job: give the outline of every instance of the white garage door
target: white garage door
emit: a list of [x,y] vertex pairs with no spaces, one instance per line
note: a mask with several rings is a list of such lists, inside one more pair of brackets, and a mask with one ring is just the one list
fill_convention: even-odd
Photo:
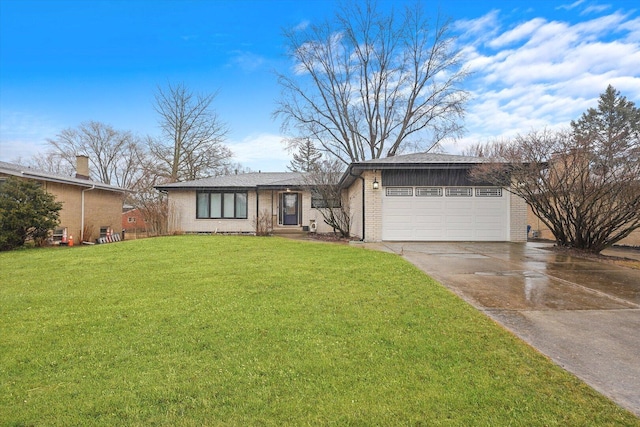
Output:
[[382,239],[389,241],[508,241],[509,205],[508,193],[500,188],[484,187],[386,187],[383,195],[382,206]]

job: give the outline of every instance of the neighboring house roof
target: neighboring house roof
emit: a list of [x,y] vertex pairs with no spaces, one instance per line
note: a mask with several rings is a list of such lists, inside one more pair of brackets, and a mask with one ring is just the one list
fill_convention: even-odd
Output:
[[260,189],[291,187],[301,187],[306,185],[304,173],[295,172],[257,172],[255,173],[245,173],[234,175],[229,175],[184,182],[179,182],[155,186],[158,190],[183,189],[201,189],[208,188],[245,189],[247,188]]
[[95,188],[108,191],[121,192],[125,192],[128,191],[119,187],[93,181],[71,177],[58,175],[36,170],[26,166],[10,163],[0,161],[0,174],[3,174],[32,179],[50,182],[53,182],[89,188]]

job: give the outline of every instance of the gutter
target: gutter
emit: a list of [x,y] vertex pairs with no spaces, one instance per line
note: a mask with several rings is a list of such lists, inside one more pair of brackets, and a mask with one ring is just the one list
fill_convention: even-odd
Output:
[[82,182],[78,182],[78,180],[75,180],[60,178],[44,176],[37,174],[29,172],[20,172],[22,176],[33,179],[42,181],[59,183],[69,185],[74,185],[82,187],[87,187],[87,190],[92,190],[96,188],[108,191],[118,192],[122,193],[129,192],[129,190],[101,183],[93,183],[91,184]]
[[91,188],[87,188],[81,191],[81,230],[80,243],[84,241],[84,232],[85,210],[85,192],[88,191],[94,190],[96,187],[94,183]]

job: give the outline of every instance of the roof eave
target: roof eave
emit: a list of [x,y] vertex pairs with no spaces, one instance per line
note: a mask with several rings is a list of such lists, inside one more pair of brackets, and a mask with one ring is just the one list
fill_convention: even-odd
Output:
[[86,188],[94,188],[107,191],[120,192],[120,193],[131,192],[131,190],[129,190],[117,187],[91,181],[83,182],[79,182],[75,180],[45,176],[35,173],[31,173],[22,171],[17,174],[12,174],[15,176],[21,176],[32,179],[40,180],[48,182],[52,182],[69,185],[73,185]]
[[381,170],[398,169],[402,170],[419,169],[467,169],[485,163],[481,162],[472,163],[468,162],[462,163],[453,162],[431,163],[397,163],[381,162],[377,163],[373,162],[367,162],[365,163],[354,163],[350,164],[340,180],[339,185],[343,187],[349,187],[361,173],[367,170]]

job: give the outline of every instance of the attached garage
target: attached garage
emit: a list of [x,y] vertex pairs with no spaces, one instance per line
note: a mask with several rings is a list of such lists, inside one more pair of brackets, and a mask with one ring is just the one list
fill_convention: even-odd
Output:
[[349,190],[348,194],[353,220],[352,233],[366,241],[480,241],[521,242],[526,241],[526,203],[503,188],[495,186],[488,182],[478,182],[472,178],[471,171],[478,165],[491,162],[492,159],[436,153],[416,153],[371,160],[350,164],[340,183]]
[[389,241],[507,241],[509,233],[508,227],[509,197],[501,188],[489,187],[468,187],[385,187],[382,199],[382,240]]

